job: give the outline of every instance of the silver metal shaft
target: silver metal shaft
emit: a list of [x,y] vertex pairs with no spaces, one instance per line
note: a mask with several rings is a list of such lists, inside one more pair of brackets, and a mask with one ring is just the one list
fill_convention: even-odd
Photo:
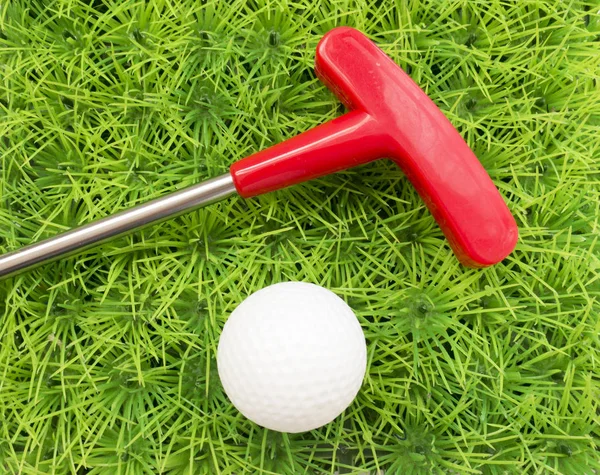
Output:
[[236,190],[230,173],[218,177],[151,201],[133,208],[77,228],[4,255],[0,257],[0,280],[16,273],[89,248],[113,238],[184,213],[191,210],[213,203],[234,194]]

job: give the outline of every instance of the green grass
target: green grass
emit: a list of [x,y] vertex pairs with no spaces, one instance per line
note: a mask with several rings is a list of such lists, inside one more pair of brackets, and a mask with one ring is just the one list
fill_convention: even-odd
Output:
[[[250,200],[232,199],[0,283],[0,472],[31,474],[323,474],[385,471],[389,474],[592,474],[600,470],[600,119],[600,3],[596,0],[248,1],[140,0],[1,0],[0,9],[0,251],[4,252],[224,172],[235,160],[342,114],[341,105],[313,74],[314,51],[319,38],[334,25],[353,25],[369,35],[424,88],[466,138],[506,199],[520,226],[520,240],[515,252],[501,264],[481,271],[461,267],[416,192],[392,163],[383,161]],[[368,341],[368,372],[356,402],[329,426],[298,436],[266,431],[243,418],[225,397],[216,372],[215,353],[220,331],[231,310],[253,291],[286,279],[322,284],[346,299],[358,315]]]

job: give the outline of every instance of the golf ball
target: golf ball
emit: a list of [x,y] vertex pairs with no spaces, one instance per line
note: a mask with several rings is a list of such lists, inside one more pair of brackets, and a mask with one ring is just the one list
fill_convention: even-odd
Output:
[[249,419],[262,426],[276,431],[296,433],[314,429],[330,422],[350,405],[360,388],[366,369],[366,343],[360,324],[350,307],[334,293],[317,285],[299,282],[285,282],[266,287],[249,296],[232,312],[223,329],[218,346],[217,362],[219,375],[226,393],[236,408]]

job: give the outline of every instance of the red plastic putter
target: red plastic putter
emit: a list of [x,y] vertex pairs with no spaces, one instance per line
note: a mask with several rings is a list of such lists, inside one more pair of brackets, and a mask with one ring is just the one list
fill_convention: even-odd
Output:
[[398,164],[415,187],[443,231],[460,262],[471,267],[485,267],[499,262],[512,252],[518,239],[517,226],[503,199],[477,158],[446,117],[407,74],[362,33],[352,28],[339,27],[326,34],[317,47],[315,70],[318,76],[350,110],[347,114],[233,164],[229,173],[67,232],[0,257],[0,278],[85,249],[112,238],[239,193],[244,199],[382,158],[390,158]]

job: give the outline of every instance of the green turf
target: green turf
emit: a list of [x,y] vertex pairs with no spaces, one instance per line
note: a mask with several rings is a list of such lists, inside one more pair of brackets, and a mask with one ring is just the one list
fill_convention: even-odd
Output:
[[[392,162],[380,162],[247,201],[233,199],[0,283],[0,473],[113,474],[323,474],[385,471],[389,474],[591,474],[600,469],[600,247],[600,3],[596,0],[249,1],[227,0],[4,0],[0,2],[0,250],[4,252],[224,172],[235,160],[342,114],[343,107],[313,74],[314,51],[319,38],[335,25],[355,25],[372,38],[422,86],[466,138],[507,201],[521,229],[517,250],[501,264],[482,271],[461,267],[416,192]],[[357,313],[368,341],[368,373],[356,402],[325,428],[298,435],[283,435],[261,429],[237,413],[224,394],[214,365],[218,336],[229,313],[251,292],[285,279],[315,282],[343,296]]]

